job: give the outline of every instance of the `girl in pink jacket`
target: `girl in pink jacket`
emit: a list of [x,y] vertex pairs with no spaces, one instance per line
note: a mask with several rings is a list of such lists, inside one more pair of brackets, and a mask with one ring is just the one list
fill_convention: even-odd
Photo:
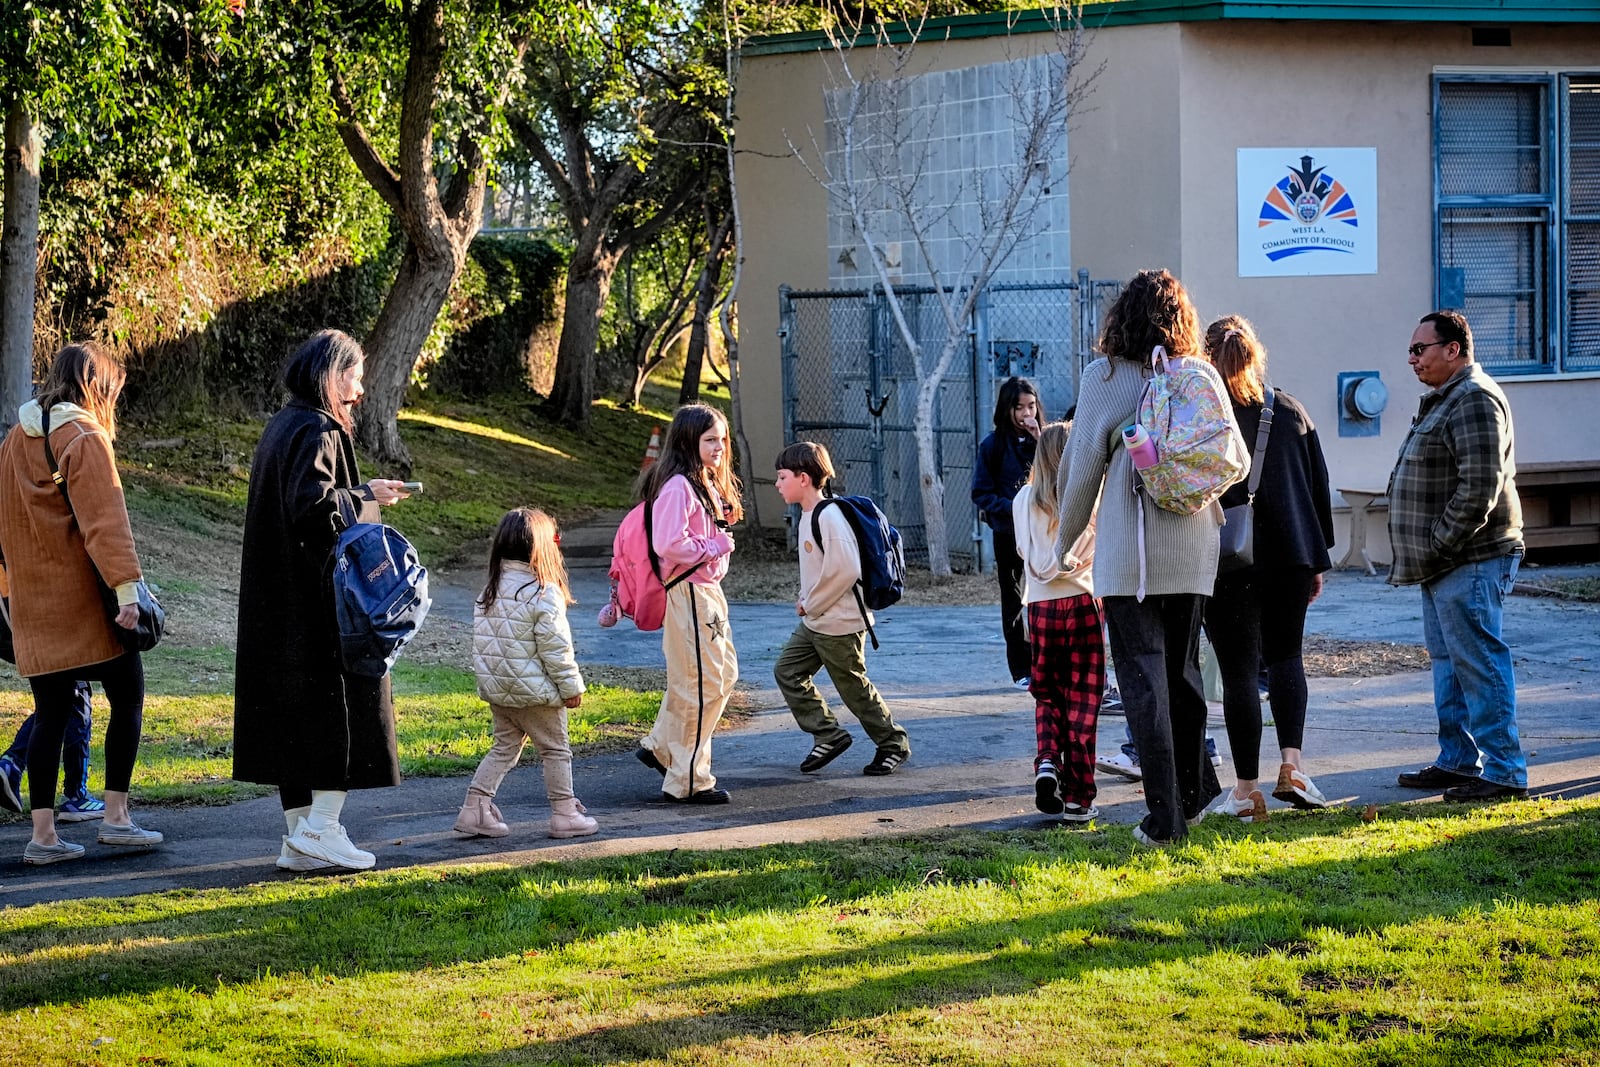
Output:
[[720,586],[734,545],[728,527],[742,518],[740,483],[733,473],[727,423],[719,410],[696,403],[678,409],[667,432],[661,456],[640,478],[639,495],[650,508],[652,546],[660,559],[663,582],[689,574],[669,590],[662,636],[668,683],[655,724],[641,742],[636,758],[662,775],[662,797],[671,803],[726,804],[732,796],[718,787],[711,771],[711,739],[739,675],[728,620],[728,607]]

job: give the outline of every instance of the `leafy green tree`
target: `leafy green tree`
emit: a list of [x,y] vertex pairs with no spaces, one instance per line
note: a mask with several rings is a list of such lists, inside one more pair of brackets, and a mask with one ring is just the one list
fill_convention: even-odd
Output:
[[218,31],[229,9],[222,1],[194,3],[182,10],[163,5],[135,24],[125,3],[109,0],[0,0],[0,107],[5,112],[4,197],[0,236],[0,431],[11,424],[19,405],[31,395],[42,165],[47,139],[61,144],[107,136],[123,116],[145,104],[157,56],[162,54],[165,32],[181,26],[186,34],[205,39]]
[[525,108],[513,116],[512,128],[520,145],[536,160],[553,189],[573,239],[554,383],[547,405],[554,417],[575,428],[586,428],[596,391],[596,355],[600,324],[617,268],[630,249],[654,240],[685,207],[697,210],[696,194],[704,179],[698,160],[717,139],[719,105],[725,94],[718,41],[684,0],[618,0],[604,5],[573,0],[544,22],[527,51]]

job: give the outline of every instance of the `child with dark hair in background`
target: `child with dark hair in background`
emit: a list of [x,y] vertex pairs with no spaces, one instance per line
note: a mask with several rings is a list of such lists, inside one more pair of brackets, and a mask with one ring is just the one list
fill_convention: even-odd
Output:
[[995,430],[981,441],[973,468],[971,497],[991,529],[1000,599],[1001,617],[1009,675],[1019,689],[1028,688],[1032,657],[1024,627],[1023,570],[1016,548],[1011,503],[1029,475],[1033,464],[1037,440],[1045,415],[1035,385],[1023,377],[1010,377],[999,387],[993,419]]
[[874,621],[852,589],[861,576],[860,547],[848,521],[837,506],[815,511],[824,500],[835,471],[825,446],[804,441],[787,446],[776,459],[776,487],[784,502],[801,508],[798,530],[800,593],[795,610],[802,620],[780,654],[774,670],[775,680],[798,724],[816,740],[799,769],[806,773],[820,770],[851,746],[852,740],[812,683],[818,671],[825,667],[846,707],[856,716],[877,747],[873,760],[862,769],[867,776],[891,775],[911,755],[907,733],[899,726],[865,672],[865,630]]
[[1056,554],[1058,518],[1057,475],[1071,428],[1065,423],[1050,423],[1041,431],[1030,480],[1020,488],[1012,505],[1017,547],[1027,579],[1024,593],[1033,658],[1029,687],[1036,703],[1036,807],[1045,814],[1061,814],[1065,822],[1083,824],[1095,818],[1095,735],[1105,679],[1105,656],[1100,612],[1095,601],[1090,570],[1095,538],[1093,519],[1064,558]]

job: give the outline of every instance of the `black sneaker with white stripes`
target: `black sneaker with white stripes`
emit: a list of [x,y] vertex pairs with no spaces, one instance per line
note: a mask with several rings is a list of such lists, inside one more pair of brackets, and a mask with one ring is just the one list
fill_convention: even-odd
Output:
[[893,774],[909,757],[909,753],[905,753],[889,750],[878,749],[872,762],[865,766],[862,773],[868,776],[885,776]]
[[1059,792],[1059,778],[1051,760],[1046,759],[1040,761],[1035,780],[1036,792],[1036,808],[1046,814],[1061,814],[1064,809],[1064,803]]
[[851,746],[853,737],[846,733],[836,738],[817,743],[800,765],[799,770],[804,773],[816,772],[826,766]]

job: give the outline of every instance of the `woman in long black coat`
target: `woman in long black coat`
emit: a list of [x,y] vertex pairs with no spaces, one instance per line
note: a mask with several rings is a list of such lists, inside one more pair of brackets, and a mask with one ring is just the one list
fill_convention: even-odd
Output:
[[348,789],[396,786],[400,781],[390,681],[347,674],[342,667],[331,580],[333,552],[342,528],[353,523],[378,521],[378,508],[408,496],[399,481],[376,479],[360,485],[352,437],[354,408],[362,396],[363,351],[353,338],[329,329],[309,338],[292,357],[283,376],[290,399],[267,425],[254,457],[243,537],[236,662],[234,745],[234,779],[278,786],[287,828],[277,866],[297,872],[327,867],[370,868],[376,857],[352,844],[339,818]]

